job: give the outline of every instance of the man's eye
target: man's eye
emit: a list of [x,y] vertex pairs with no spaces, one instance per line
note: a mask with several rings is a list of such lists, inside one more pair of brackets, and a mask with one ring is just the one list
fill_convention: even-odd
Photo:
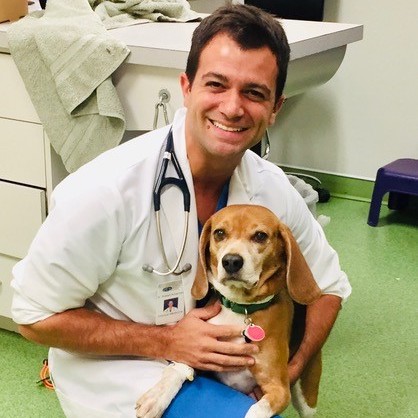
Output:
[[206,86],[216,89],[222,88],[223,86],[220,82],[214,81],[208,81],[206,84]]
[[224,239],[226,236],[226,234],[224,230],[222,229],[216,229],[214,232],[214,237],[216,241],[220,241]]
[[246,94],[251,100],[262,101],[266,100],[266,97],[264,93],[260,91],[251,89],[246,91]]
[[267,233],[260,231],[256,231],[252,238],[255,242],[259,243],[263,243],[267,240],[268,236]]

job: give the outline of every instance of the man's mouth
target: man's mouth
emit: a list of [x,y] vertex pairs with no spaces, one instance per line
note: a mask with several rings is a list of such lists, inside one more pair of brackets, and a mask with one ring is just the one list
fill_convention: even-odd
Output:
[[224,125],[219,122],[212,120],[209,121],[216,127],[227,132],[241,132],[247,130],[247,128],[241,127],[232,127]]

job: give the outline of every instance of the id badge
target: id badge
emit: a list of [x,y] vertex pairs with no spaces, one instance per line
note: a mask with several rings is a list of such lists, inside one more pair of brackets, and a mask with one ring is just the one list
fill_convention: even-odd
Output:
[[174,281],[158,284],[157,297],[156,324],[159,325],[174,323],[183,318],[185,310],[184,301],[184,294],[182,280],[174,280]]

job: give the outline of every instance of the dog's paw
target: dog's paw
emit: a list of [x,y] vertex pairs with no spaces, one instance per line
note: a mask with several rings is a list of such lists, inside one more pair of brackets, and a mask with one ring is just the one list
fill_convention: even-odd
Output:
[[136,404],[136,418],[160,418],[180,389],[185,380],[193,380],[194,373],[193,369],[186,365],[178,363],[171,363],[164,371],[161,379],[157,384],[142,395],[138,400]]
[[163,394],[161,393],[161,389],[160,385],[156,385],[139,398],[136,404],[136,418],[160,418],[171,401],[171,399],[165,400]]
[[257,404],[252,405],[245,416],[245,418],[270,418],[273,414],[274,416],[274,411],[272,411],[270,405],[266,399],[261,399],[261,400],[256,403]]

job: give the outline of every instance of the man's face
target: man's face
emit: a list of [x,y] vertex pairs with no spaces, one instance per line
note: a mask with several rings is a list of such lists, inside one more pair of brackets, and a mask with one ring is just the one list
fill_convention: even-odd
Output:
[[184,97],[184,103],[188,110],[186,120],[186,138],[189,155],[195,151],[212,156],[241,157],[244,151],[259,142],[267,127],[273,124],[281,103],[275,103],[276,78],[278,69],[275,57],[268,47],[243,51],[231,38],[223,33],[214,37],[203,50],[200,57],[198,69],[192,86],[184,73],[181,77],[181,84]]

